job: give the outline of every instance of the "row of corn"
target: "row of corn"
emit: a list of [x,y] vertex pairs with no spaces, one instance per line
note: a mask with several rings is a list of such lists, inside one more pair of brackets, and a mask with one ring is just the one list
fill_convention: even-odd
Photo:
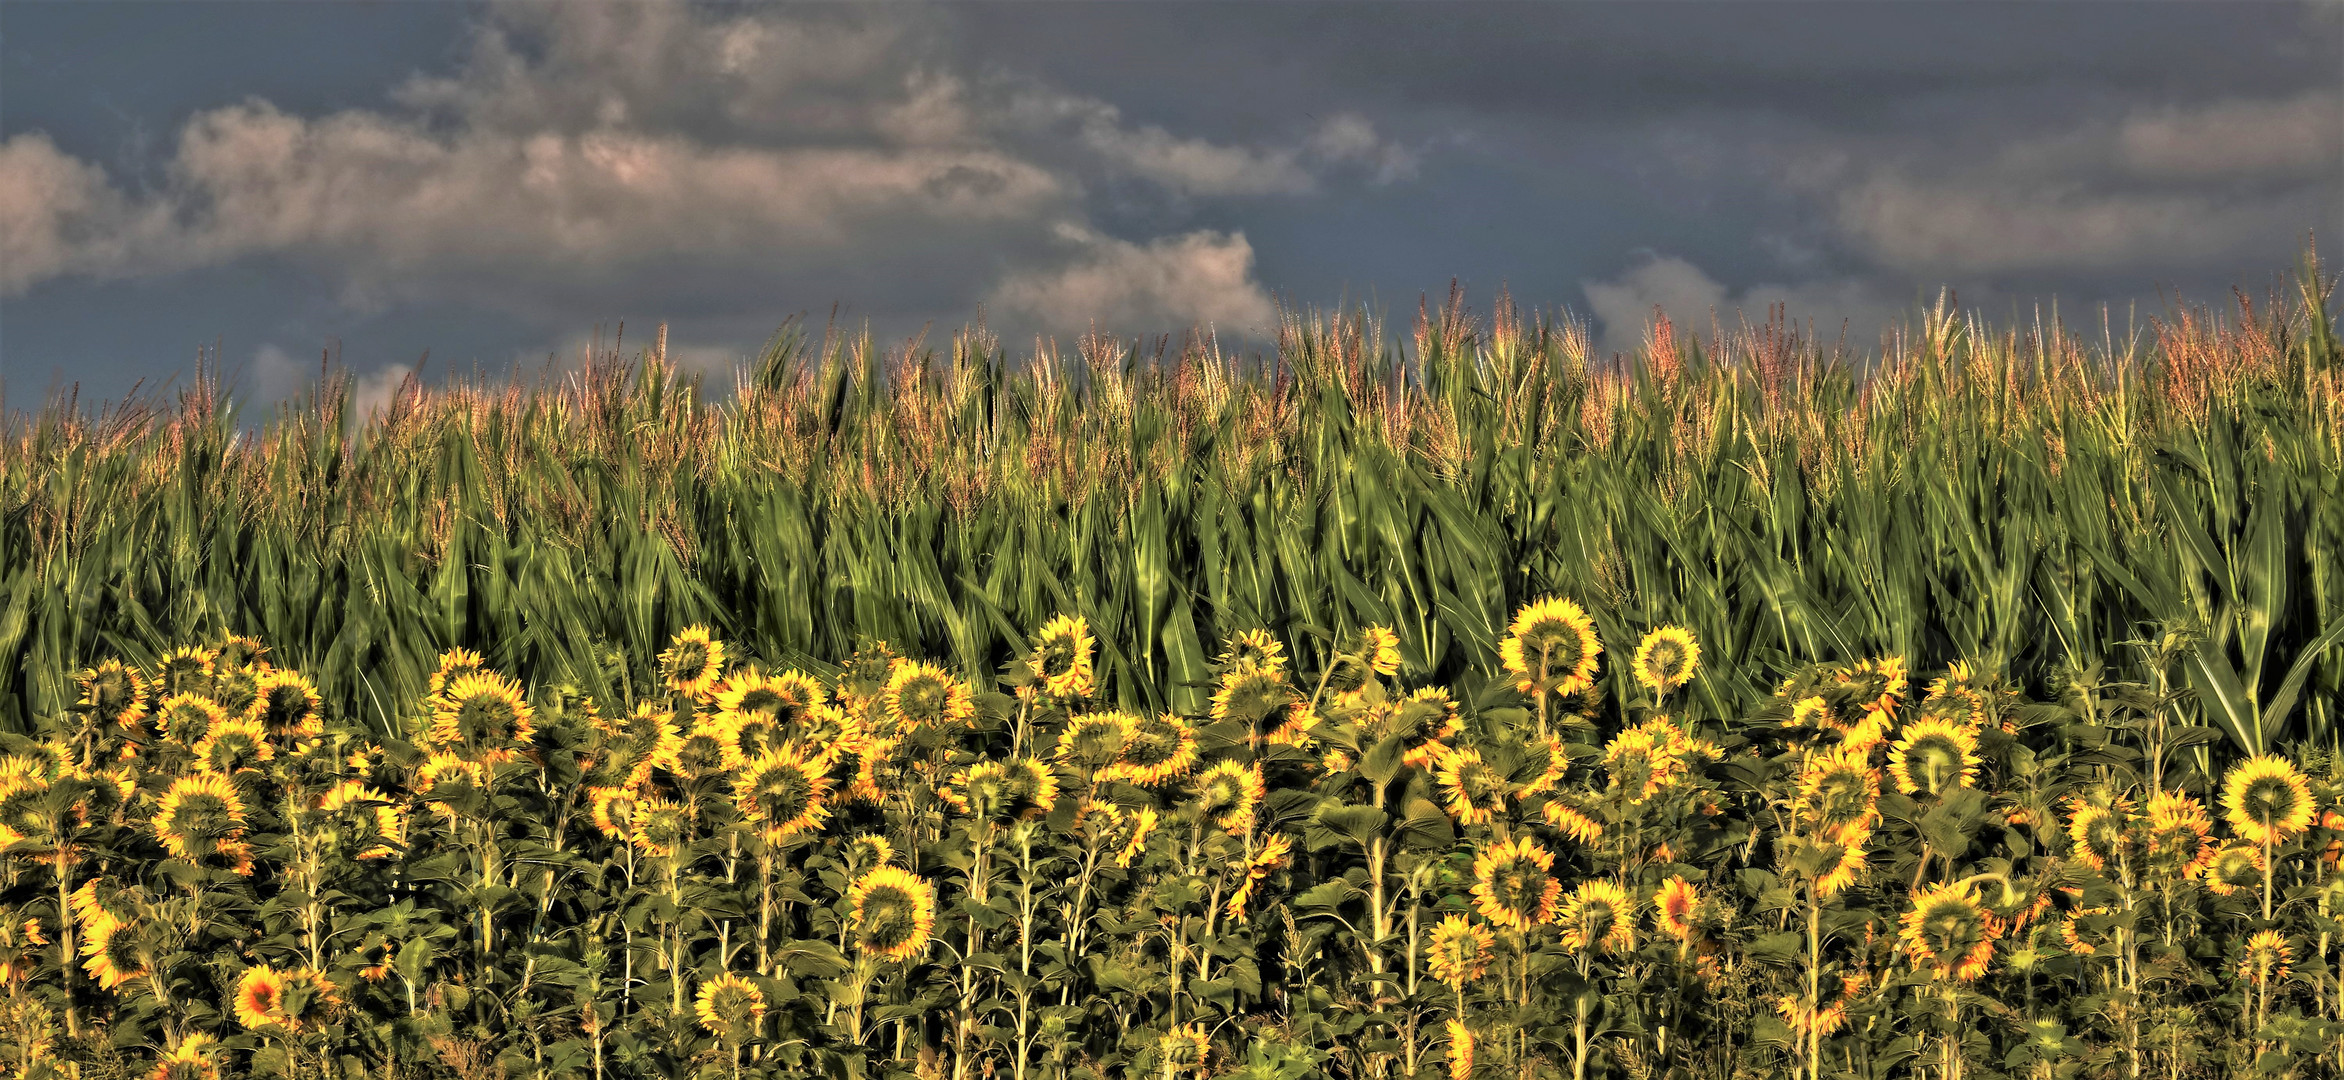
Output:
[[[1893,657],[1802,667],[1753,715],[1703,715],[1700,642],[1672,626],[1607,652],[1586,610],[1553,597],[1525,606],[1502,632],[1502,670],[1460,687],[1406,686],[1394,631],[1292,639],[1252,630],[1223,643],[1205,715],[1122,711],[1084,618],[1058,617],[981,681],[870,642],[827,677],[761,667],[694,627],[658,655],[659,688],[625,704],[516,681],[464,648],[446,651],[396,739],[369,736],[260,642],[238,637],[81,672],[79,703],[0,751],[0,1069],[30,1077],[1016,1077],[1995,1077],[2333,1075],[2344,1063],[2338,762],[2322,754],[2229,760],[2186,696],[2160,683],[2074,683],[2030,701],[1995,672],[1960,664],[1924,683]],[[1604,664],[1629,665],[1628,696],[1600,691]],[[2150,670],[2179,666],[2186,641],[2153,653]]]

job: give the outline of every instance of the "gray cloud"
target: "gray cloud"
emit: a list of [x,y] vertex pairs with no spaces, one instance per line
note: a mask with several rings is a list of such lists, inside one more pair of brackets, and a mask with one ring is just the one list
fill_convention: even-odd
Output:
[[1647,253],[1616,279],[1584,282],[1582,288],[1598,332],[1596,346],[1598,355],[1627,354],[1644,344],[1656,309],[1679,325],[1705,334],[1713,325],[1733,327],[1745,320],[1763,323],[1771,306],[1781,304],[1791,322],[1814,325],[1819,337],[1832,338],[1844,326],[1867,337],[1896,318],[1901,304],[1874,285],[1850,279],[1813,281],[1791,284],[1759,284],[1735,291],[1684,258]]

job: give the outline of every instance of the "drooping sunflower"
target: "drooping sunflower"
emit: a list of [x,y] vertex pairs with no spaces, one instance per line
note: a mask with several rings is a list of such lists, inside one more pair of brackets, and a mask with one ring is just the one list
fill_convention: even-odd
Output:
[[1438,687],[1425,687],[1414,691],[1393,710],[1391,731],[1404,734],[1402,761],[1407,767],[1431,770],[1449,750],[1447,743],[1463,732],[1461,711],[1446,689]]
[[1695,932],[1695,926],[1700,900],[1697,888],[1683,877],[1677,876],[1666,880],[1654,896],[1656,926],[1665,933],[1681,940],[1689,939]]
[[205,1034],[195,1033],[188,1035],[174,1048],[159,1059],[154,1069],[147,1074],[146,1080],[217,1080],[221,1076],[219,1067],[207,1050],[216,1040]]
[[694,1011],[702,1028],[728,1045],[737,1046],[757,1036],[767,1006],[761,990],[752,982],[738,973],[728,972],[718,978],[704,983],[696,994]]
[[1461,826],[1486,825],[1505,813],[1513,786],[1505,775],[1486,761],[1477,749],[1453,750],[1445,756],[1436,774],[1437,787],[1449,813]]
[[895,855],[894,845],[884,836],[874,833],[862,833],[849,838],[844,846],[843,859],[851,869],[864,870],[891,864]]
[[1285,866],[1292,849],[1291,841],[1284,836],[1272,835],[1246,860],[1239,885],[1225,905],[1224,912],[1229,919],[1240,921],[1244,919],[1254,892],[1270,874]]
[[1902,917],[1900,937],[1917,963],[1927,965],[1936,979],[1967,982],[1983,974],[1993,954],[1994,928],[1990,912],[1962,886],[1948,884],[1931,887],[1915,898],[1913,908]]
[[1371,625],[1362,629],[1359,653],[1362,663],[1377,675],[1388,678],[1398,674],[1402,661],[1397,634],[1389,626]]
[[2243,948],[2237,970],[2240,979],[2262,988],[2284,982],[2290,974],[2293,957],[2293,950],[2285,935],[2275,929],[2265,929],[2251,936]]
[[1480,979],[1487,970],[1495,942],[1494,933],[1462,916],[1451,914],[1433,927],[1427,939],[1427,961],[1430,974],[1461,993],[1463,985]]
[[713,638],[707,626],[695,624],[675,634],[669,646],[657,656],[659,675],[663,683],[671,692],[685,697],[699,698],[713,687],[721,671],[726,653],[725,644]]
[[1093,659],[1096,641],[1090,632],[1085,617],[1062,614],[1047,622],[1034,637],[1027,665],[1045,693],[1062,701],[1074,701],[1089,698],[1095,690]]
[[1665,626],[1650,631],[1641,642],[1632,660],[1633,673],[1636,681],[1662,697],[1689,683],[1697,670],[1700,653],[1699,645],[1690,631],[1680,626]]
[[1542,814],[1549,825],[1554,827],[1579,844],[1592,845],[1603,836],[1604,826],[1580,807],[1573,805],[1558,794],[1543,805]]
[[1137,722],[1136,718],[1121,712],[1097,712],[1074,715],[1060,735],[1055,754],[1056,759],[1075,768],[1085,775],[1091,775],[1114,764],[1123,754],[1130,730]]
[[514,759],[534,738],[534,711],[524,698],[520,684],[490,671],[481,671],[455,678],[446,688],[432,717],[431,740],[434,749],[453,751],[472,761],[494,766]]
[[654,754],[655,764],[679,780],[688,782],[718,775],[726,769],[726,725],[719,715],[702,715],[694,719],[689,729],[677,732],[664,739]]
[[2094,869],[2105,871],[2112,865],[2125,861],[2133,852],[2133,814],[2129,800],[2121,798],[2095,800],[2079,797],[2071,799],[2068,833],[2076,855]]
[[1127,735],[1123,753],[1117,764],[1104,772],[1143,787],[1154,787],[1188,774],[1197,761],[1197,737],[1195,729],[1183,718],[1169,713],[1152,713],[1137,718]]
[[2154,873],[2175,879],[2195,878],[2214,856],[2217,846],[2211,837],[2212,821],[2203,805],[2194,798],[2177,791],[2165,791],[2151,797],[2146,807],[2145,864]]
[[2200,881],[2211,891],[2218,895],[2230,895],[2242,889],[2253,888],[2260,883],[2263,870],[2263,856],[2260,847],[2243,844],[2232,844],[2219,849],[2200,871]]
[[1211,700],[1210,714],[1213,719],[1243,723],[1258,729],[1271,716],[1276,715],[1298,699],[1283,675],[1255,669],[1240,667],[1224,673]]
[[2109,907],[2101,905],[2074,908],[2061,922],[2060,934],[2063,945],[2069,953],[2082,956],[2094,955],[2110,944]]
[[207,697],[193,692],[180,692],[165,698],[155,709],[156,728],[162,737],[190,750],[208,735],[212,727],[228,718],[227,712]]
[[315,736],[323,733],[323,715],[322,700],[312,683],[300,672],[290,669],[276,669],[260,676],[256,684],[256,698],[252,713],[271,738],[282,740]]
[[485,763],[465,758],[450,749],[431,754],[418,768],[412,790],[434,803],[451,804],[469,795],[488,791],[493,775]]
[[1444,1031],[1447,1037],[1446,1057],[1450,1080],[1469,1080],[1474,1069],[1475,1047],[1473,1038],[1467,1026],[1459,1020],[1453,1018],[1444,1022]]
[[1509,635],[1500,643],[1500,653],[1506,670],[1516,676],[1517,689],[1524,693],[1553,693],[1567,697],[1593,685],[1602,646],[1597,637],[1592,618],[1571,599],[1548,597],[1523,606],[1511,624]]
[[80,695],[75,706],[89,712],[96,721],[120,729],[134,729],[147,714],[148,681],[137,670],[114,658],[109,658],[93,668],[84,670],[77,679]]
[[850,911],[849,925],[856,945],[863,951],[887,962],[902,962],[918,956],[927,946],[934,923],[935,891],[931,884],[904,869],[883,865],[858,878],[848,892]]
[[156,836],[173,856],[190,861],[216,851],[219,843],[241,837],[245,818],[245,807],[235,788],[226,778],[211,772],[194,772],[176,779],[161,799],[152,823]]
[[1481,915],[1494,924],[1524,933],[1553,919],[1563,890],[1562,885],[1548,874],[1554,856],[1529,836],[1486,845],[1474,861],[1474,883],[1471,892]]
[[1210,1051],[1209,1039],[1201,1022],[1172,1028],[1159,1038],[1157,1050],[1167,1074],[1174,1072],[1202,1072]]
[[626,841],[632,834],[634,810],[642,795],[635,789],[627,787],[599,787],[588,790],[592,819],[597,829],[612,840]]
[[1802,767],[1793,815],[1802,831],[1828,838],[1867,835],[1879,818],[1880,777],[1863,753],[1840,748],[1810,755]]
[[1239,632],[1227,640],[1223,654],[1218,659],[1215,666],[1224,671],[1239,668],[1247,668],[1268,672],[1274,675],[1283,675],[1287,666],[1284,644],[1265,629],[1252,629]]
[[150,973],[138,953],[134,936],[128,924],[109,916],[89,926],[86,934],[78,946],[83,958],[83,970],[104,989],[113,990],[132,980],[144,977]]
[[733,777],[734,802],[744,821],[759,826],[765,842],[776,845],[799,833],[817,828],[830,812],[824,801],[834,782],[826,775],[829,762],[821,757],[807,758],[798,748],[786,744],[747,762]]
[[352,779],[339,784],[319,799],[318,809],[347,831],[348,846],[359,849],[355,857],[364,860],[386,858],[396,853],[391,845],[404,843],[404,814],[388,795]]
[[1953,789],[1972,785],[1976,777],[1980,760],[1976,752],[1977,742],[1975,734],[1956,722],[1940,717],[1929,717],[1909,723],[1894,744],[1889,759],[1889,771],[1901,793],[1922,798],[1938,798]]
[[1224,759],[1199,773],[1193,782],[1193,808],[1195,813],[1230,835],[1243,835],[1254,826],[1256,810],[1266,793],[1266,780],[1260,764],[1247,766]]
[[2276,755],[2262,754],[2237,765],[2225,776],[2223,798],[2225,819],[2237,836],[2250,843],[2275,846],[2310,828],[2316,809],[2308,781],[2292,762]]
[[1608,880],[1583,881],[1563,903],[1554,920],[1561,926],[1561,943],[1573,952],[1597,949],[1609,952],[1621,952],[1633,947],[1635,922],[1634,899],[1624,888]]
[[966,687],[940,667],[921,661],[898,660],[886,684],[883,701],[889,718],[905,731],[948,729],[967,725],[976,715],[975,703]]

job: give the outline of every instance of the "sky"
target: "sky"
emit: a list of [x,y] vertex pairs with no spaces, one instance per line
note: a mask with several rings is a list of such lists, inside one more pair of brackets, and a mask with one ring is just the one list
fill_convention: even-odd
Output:
[[2263,292],[2294,266],[2309,235],[2344,246],[2344,3],[1432,3],[976,3],[926,6],[621,3],[0,2],[0,401],[21,410],[74,386],[85,404],[187,383],[209,349],[246,403],[297,395],[330,352],[376,402],[403,376],[556,371],[623,324],[630,351],[666,321],[672,357],[721,383],[791,315],[861,327],[896,345],[928,325],[934,346],[980,313],[1015,355],[1095,329],[1133,339],[1206,327],[1234,352],[1266,340],[1281,311],[1369,301],[1403,334],[1420,298],[1459,282],[1478,311],[1503,287],[1521,307],[1590,320],[1602,352],[1635,348],[1657,305],[1679,321],[1762,321],[1769,304],[1859,344],[1949,286],[1965,306],[2005,320],[2053,303],[2073,322]]

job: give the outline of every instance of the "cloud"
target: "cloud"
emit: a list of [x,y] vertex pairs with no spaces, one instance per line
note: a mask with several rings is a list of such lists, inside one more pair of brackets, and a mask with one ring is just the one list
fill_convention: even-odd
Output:
[[[1095,180],[1136,179],[1178,198],[1306,195],[1340,174],[1385,184],[1412,175],[1416,159],[1357,114],[1340,114],[1288,144],[1233,145],[1127,121],[1119,107],[1012,73],[962,70],[933,22],[901,9],[751,10],[675,5],[494,6],[452,73],[414,77],[393,91],[391,107],[299,116],[259,98],[194,114],[180,128],[159,189],[134,197],[36,132],[0,144],[0,293],[15,295],[59,275],[132,278],[257,257],[290,260],[326,276],[354,308],[451,299],[550,323],[603,315],[611,304],[713,315],[851,298],[909,316],[963,310],[990,296],[1060,332],[1118,312],[1151,319],[1253,319],[1265,310],[1244,237],[1205,231],[1127,240],[1103,235],[1088,209]],[[1077,313],[1069,300],[1035,294],[1034,282],[1058,282],[1113,309]]]
[[1070,225],[1061,227],[1061,236],[1081,252],[1063,266],[1015,275],[1001,283],[990,297],[990,306],[1052,326],[1074,329],[1095,318],[1104,330],[1121,329],[1146,333],[1167,332],[1196,324],[1212,324],[1224,330],[1267,334],[1276,318],[1275,303],[1252,278],[1254,251],[1242,233],[1222,234],[1205,230],[1135,245]]
[[1598,330],[1597,355],[1626,354],[1642,347],[1656,307],[1678,325],[1707,332],[1713,314],[1720,325],[1738,325],[1743,318],[1761,322],[1771,305],[1782,304],[1790,320],[1815,326],[1818,336],[1834,336],[1843,324],[1868,335],[1895,318],[1901,307],[1872,286],[1851,279],[1813,281],[1794,284],[1757,284],[1735,292],[1686,259],[1648,252],[1617,279],[1581,283]]

